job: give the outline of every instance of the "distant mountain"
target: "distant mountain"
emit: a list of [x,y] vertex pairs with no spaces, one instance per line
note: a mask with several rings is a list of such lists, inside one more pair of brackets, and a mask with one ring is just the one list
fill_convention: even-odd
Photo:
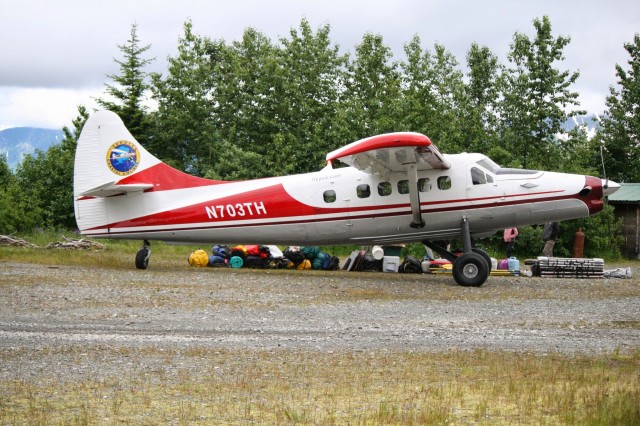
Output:
[[28,127],[20,127],[16,128],[11,128],[0,131],[0,155],[6,156],[9,167],[14,171],[17,165],[21,162],[25,155],[34,153],[37,149],[46,151],[50,146],[61,142],[64,134],[62,130]]
[[592,114],[590,115],[582,115],[569,118],[562,126],[565,131],[570,131],[579,126],[586,126],[588,138],[592,138],[600,126],[600,121],[601,117]]

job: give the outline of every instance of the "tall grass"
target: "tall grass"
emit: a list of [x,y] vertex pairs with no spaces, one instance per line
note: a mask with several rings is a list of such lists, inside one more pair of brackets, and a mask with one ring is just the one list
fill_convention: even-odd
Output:
[[[572,358],[486,351],[438,353],[375,352],[219,351],[195,348],[188,351],[146,348],[141,355],[134,350],[118,349],[118,354],[133,363],[144,357],[162,362],[127,373],[117,370],[98,378],[86,376],[62,382],[45,372],[28,380],[0,381],[0,424],[83,424],[108,423],[143,424],[173,423],[186,424],[278,424],[539,424],[640,425],[639,353],[623,356],[611,354],[605,356]],[[84,363],[80,349],[59,349],[70,363]],[[91,362],[109,358],[111,349],[103,347]],[[1,358],[16,356],[4,350]]]

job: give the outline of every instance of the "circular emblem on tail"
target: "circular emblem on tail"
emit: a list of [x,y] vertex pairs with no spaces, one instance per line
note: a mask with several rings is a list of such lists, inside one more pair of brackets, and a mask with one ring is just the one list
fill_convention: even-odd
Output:
[[140,158],[140,153],[137,147],[131,142],[124,140],[120,140],[111,145],[107,152],[107,165],[112,172],[120,176],[125,176],[133,173],[139,164]]

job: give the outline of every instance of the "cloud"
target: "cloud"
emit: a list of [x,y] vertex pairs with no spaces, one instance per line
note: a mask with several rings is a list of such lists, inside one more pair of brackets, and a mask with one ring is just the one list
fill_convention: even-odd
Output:
[[253,27],[276,42],[306,18],[314,29],[325,24],[330,24],[332,42],[339,45],[343,53],[353,51],[366,32],[380,34],[399,60],[404,57],[402,46],[418,34],[424,47],[431,49],[436,41],[454,54],[463,68],[466,53],[473,42],[488,46],[504,64],[515,31],[534,37],[533,19],[549,15],[554,35],[570,36],[572,40],[565,50],[566,59],[558,68],[581,72],[581,76],[573,89],[580,92],[584,108],[602,110],[609,86],[615,84],[615,63],[626,65],[628,55],[622,44],[631,41],[640,28],[640,3],[636,0],[619,0],[613,3],[570,0],[488,0],[480,2],[452,0],[326,0],[321,2],[313,0],[229,1],[169,0],[160,2],[145,0],[88,1],[84,0],[32,0],[26,1],[0,0],[0,39],[2,43],[0,66],[0,126],[35,125],[59,126],[75,117],[77,104],[89,104],[91,96],[101,96],[108,74],[119,74],[119,65],[113,60],[123,58],[118,46],[127,43],[132,25],[136,22],[141,45],[150,44],[149,56],[157,59],[147,70],[166,73],[166,58],[177,54],[178,41],[185,21],[191,18],[195,34],[229,42],[239,40],[246,28]]
[[71,127],[71,121],[78,116],[77,106],[85,105],[90,111],[97,107],[93,98],[102,96],[103,88],[99,88],[78,90],[54,88],[40,88],[0,87],[0,129],[11,127],[37,127],[61,129],[65,126]]

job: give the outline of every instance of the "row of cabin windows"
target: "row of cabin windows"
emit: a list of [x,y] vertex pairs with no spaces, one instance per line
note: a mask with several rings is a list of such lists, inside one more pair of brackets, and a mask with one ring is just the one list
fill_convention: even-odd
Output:
[[[386,181],[384,182],[380,182],[377,186],[378,195],[383,196],[388,196],[392,194],[392,186],[391,182]],[[361,184],[356,187],[356,193],[359,198],[368,198],[371,194],[371,187],[367,184]],[[437,179],[437,187],[441,190],[447,190],[451,188],[451,180],[449,176],[442,176]],[[420,178],[417,184],[419,192],[428,192],[431,188],[430,179],[426,178]],[[409,180],[402,180],[397,182],[397,191],[401,194],[409,194]],[[332,203],[336,201],[336,192],[333,190],[326,190],[323,194],[324,201],[327,203]]]
[[[489,174],[476,167],[471,167],[471,176],[473,185],[479,185],[494,182],[493,177]],[[388,196],[392,194],[392,186],[391,182],[385,181],[379,183],[377,187],[378,195],[383,196]],[[368,198],[371,194],[371,187],[367,184],[361,184],[356,187],[356,193],[359,198]],[[437,180],[437,186],[439,190],[447,190],[451,188],[451,180],[449,176],[440,176]],[[417,181],[418,192],[428,192],[431,188],[430,178],[422,178]],[[397,184],[398,194],[409,194],[409,180],[400,180]],[[326,190],[323,194],[324,201],[327,203],[332,203],[336,201],[336,192],[333,190]]]

